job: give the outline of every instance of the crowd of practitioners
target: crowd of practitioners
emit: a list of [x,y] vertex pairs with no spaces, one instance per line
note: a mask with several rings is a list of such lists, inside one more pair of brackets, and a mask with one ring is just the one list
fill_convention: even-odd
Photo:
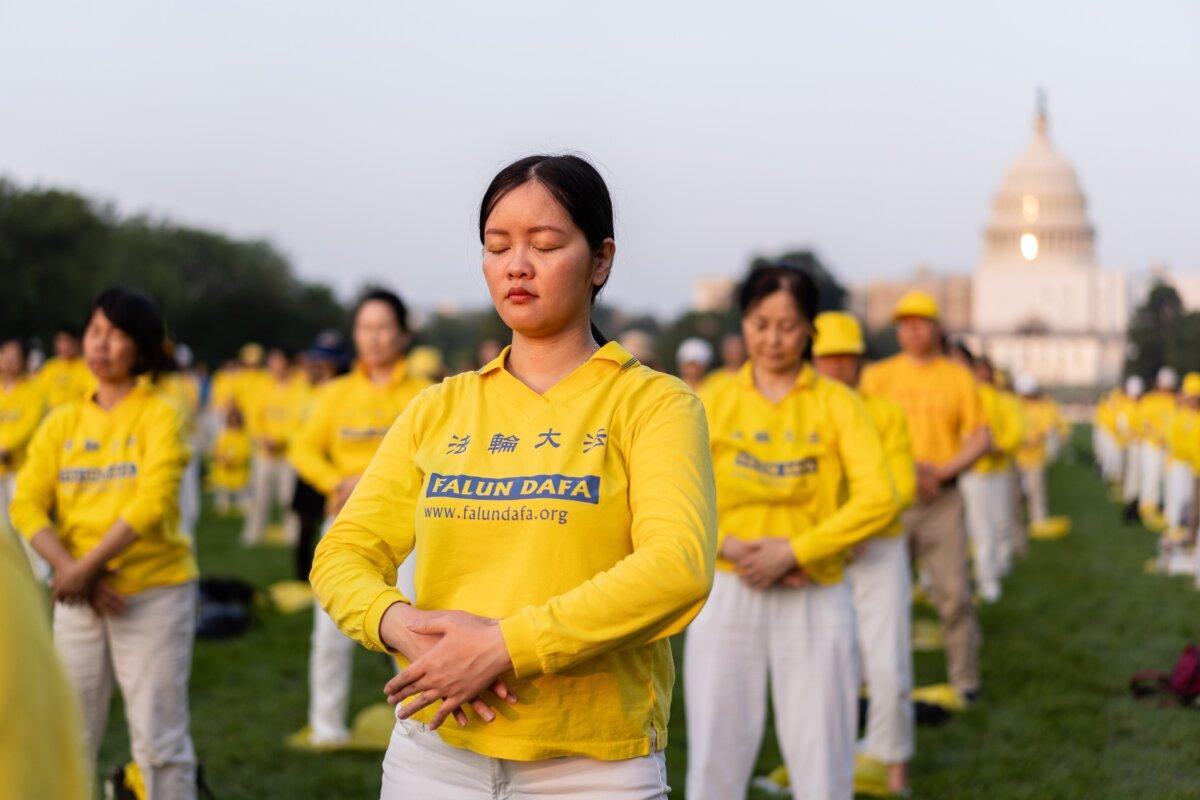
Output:
[[[398,718],[382,767],[385,800],[562,797],[650,799],[667,796],[665,756],[675,666],[667,637],[687,630],[683,658],[688,798],[726,800],[746,795],[770,706],[796,798],[851,798],[857,750],[884,767],[890,792],[905,793],[914,741],[910,620],[914,569],[943,625],[949,683],[966,703],[981,693],[977,604],[998,601],[1004,577],[1027,548],[1026,526],[1047,520],[1045,470],[1067,431],[1056,406],[1028,376],[1018,376],[1013,392],[995,365],[945,337],[934,299],[914,291],[894,308],[899,354],[869,364],[859,321],[844,312],[818,312],[817,286],[804,271],[782,266],[756,267],[739,285],[740,332],[720,341],[720,366],[706,340],[685,340],[677,355],[680,379],[658,371],[644,337],[610,341],[591,322],[591,307],[613,268],[616,251],[611,199],[599,173],[577,156],[534,156],[509,164],[489,184],[478,211],[483,277],[512,342],[482,344],[479,368],[443,379],[435,356],[413,350],[405,304],[391,291],[370,291],[354,307],[351,342],[326,333],[299,359],[250,345],[208,380],[166,343],[166,325],[151,299],[123,288],[105,292],[90,307],[81,343],[63,330],[53,359],[31,376],[22,343],[10,339],[0,350],[0,487],[30,564],[52,592],[54,656],[46,652],[44,704],[73,696],[82,710],[84,751],[51,769],[29,760],[18,797],[77,796],[93,771],[114,687],[124,698],[133,754],[151,799],[194,798],[197,760],[189,732],[187,688],[196,615],[196,540],[202,454],[219,512],[243,512],[242,543],[261,545],[274,509],[282,516],[278,539],[297,548],[296,573],[315,590],[306,744],[330,748],[346,741],[352,654],[357,645],[396,656],[398,674],[383,688]],[[1104,464],[1129,474],[1133,412],[1122,405]],[[14,537],[5,536],[2,568],[26,559]],[[862,686],[869,698],[865,737],[857,742]],[[23,589],[0,602],[31,605],[38,596]],[[50,635],[21,634],[46,650]],[[1153,458],[1137,450],[1143,478]]]
[[1114,498],[1122,501],[1126,522],[1140,522],[1160,536],[1157,569],[1168,574],[1194,574],[1200,589],[1200,564],[1195,556],[1200,474],[1200,373],[1186,373],[1181,382],[1175,370],[1165,366],[1156,373],[1153,389],[1148,390],[1141,376],[1132,376],[1101,399],[1096,408],[1093,429],[1093,444],[1101,474],[1111,485]]

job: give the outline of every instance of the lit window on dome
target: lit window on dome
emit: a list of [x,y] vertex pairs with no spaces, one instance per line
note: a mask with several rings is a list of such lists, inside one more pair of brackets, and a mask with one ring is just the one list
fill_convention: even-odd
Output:
[[1024,233],[1020,239],[1020,248],[1022,256],[1028,261],[1032,261],[1037,257],[1038,251],[1038,241],[1036,236],[1031,233]]
[[1039,213],[1039,202],[1037,197],[1031,194],[1023,195],[1022,202],[1022,211],[1024,219],[1028,222],[1033,222],[1037,221]]

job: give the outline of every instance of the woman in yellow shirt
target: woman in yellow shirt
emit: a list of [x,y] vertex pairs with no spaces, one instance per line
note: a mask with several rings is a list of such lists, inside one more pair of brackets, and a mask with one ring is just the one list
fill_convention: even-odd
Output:
[[781,748],[796,797],[852,798],[859,675],[853,601],[843,571],[851,547],[878,532],[899,510],[878,433],[860,396],[844,384],[818,376],[808,360],[817,300],[817,287],[805,272],[789,267],[765,267],[752,270],[739,291],[743,335],[750,358],[734,379],[712,385],[702,394],[709,422],[718,511],[718,570],[709,603],[688,631],[684,659],[689,751],[687,797],[718,800],[745,796],[761,740],[769,682]]
[[[383,800],[567,797],[643,800],[666,797],[664,750],[674,676],[668,636],[683,630],[699,609],[711,585],[715,540],[714,491],[702,405],[680,380],[649,370],[589,325],[592,301],[609,276],[615,250],[611,201],[603,180],[593,166],[575,156],[530,156],[505,167],[488,186],[479,211],[484,277],[498,313],[513,333],[511,346],[477,372],[461,373],[422,393],[400,417],[317,551],[312,577],[315,592],[345,632],[366,646],[397,653],[409,666],[385,687],[391,701],[404,702],[384,763]],[[416,550],[416,604],[393,586],[397,566]]]
[[71,400],[51,413],[35,433],[19,476],[11,514],[16,528],[53,567],[54,640],[69,677],[80,697],[93,762],[104,734],[114,681],[120,687],[129,724],[132,751],[152,797],[195,798],[195,756],[189,732],[187,688],[195,627],[197,570],[191,542],[179,532],[178,486],[189,456],[183,415],[143,374],[153,378],[164,364],[164,323],[157,309],[145,295],[113,288],[94,300],[84,336],[85,361],[99,384],[91,398]]
[[[359,300],[353,315],[353,336],[358,362],[348,374],[323,385],[289,453],[298,474],[325,496],[329,522],[341,509],[359,481],[392,423],[428,381],[410,374],[404,355],[409,339],[406,307],[397,295],[381,289],[369,292]],[[310,653],[310,699],[306,743],[304,730],[296,741],[319,747],[334,747],[348,742],[350,735],[347,717],[352,674],[353,642],[341,633],[330,617],[314,602],[314,628]]]
[[245,507],[244,493],[249,482],[253,446],[246,431],[242,414],[237,405],[228,407],[224,424],[214,443],[210,476],[216,510],[222,516],[228,515],[234,507],[244,511]]

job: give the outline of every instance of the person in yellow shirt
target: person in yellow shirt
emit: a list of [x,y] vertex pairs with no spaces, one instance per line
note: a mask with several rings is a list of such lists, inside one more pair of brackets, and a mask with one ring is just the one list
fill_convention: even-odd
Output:
[[245,491],[249,482],[253,452],[253,445],[246,431],[241,411],[235,405],[230,407],[226,415],[226,421],[213,446],[210,478],[216,510],[222,516],[227,516],[235,508],[245,510]]
[[1119,404],[1115,412],[1116,424],[1123,452],[1122,499],[1125,504],[1124,518],[1126,522],[1135,522],[1139,520],[1138,500],[1141,487],[1142,438],[1139,417],[1139,405],[1145,389],[1144,380],[1139,376],[1134,375],[1126,378],[1123,402]]
[[1057,448],[1056,442],[1062,441],[1066,433],[1066,426],[1057,404],[1053,399],[1042,394],[1037,380],[1030,373],[1017,376],[1015,387],[1023,403],[1027,423],[1024,429],[1021,445],[1016,456],[1024,496],[1027,502],[1028,518],[1031,528],[1042,524],[1048,519],[1045,476],[1047,466]]
[[[0,528],[11,528],[8,509],[14,497],[17,472],[24,459],[27,444],[46,412],[46,401],[43,385],[27,373],[28,354],[25,345],[20,339],[10,339],[0,342]],[[25,548],[35,575],[40,582],[47,582],[51,573],[49,565],[25,542]]]
[[1162,521],[1162,499],[1166,460],[1167,434],[1177,403],[1175,391],[1177,380],[1177,373],[1171,367],[1163,367],[1157,372],[1154,390],[1147,393],[1138,401],[1137,415],[1141,440],[1140,475],[1141,479],[1138,495],[1138,514],[1143,521],[1155,526]]
[[194,541],[202,503],[201,471],[200,400],[200,383],[195,374],[191,373],[192,357],[191,350],[186,345],[168,342],[166,349],[168,360],[167,370],[159,378],[157,382],[165,397],[175,403],[186,422],[186,432],[191,456],[181,481],[179,504],[181,533]]
[[861,398],[850,387],[818,375],[807,358],[817,304],[817,286],[806,273],[792,267],[772,266],[752,269],[738,293],[743,335],[750,357],[736,378],[703,391],[717,489],[718,535],[717,574],[708,604],[690,628],[685,643],[684,664],[689,750],[686,794],[692,799],[743,797],[749,784],[765,720],[769,685],[782,754],[797,797],[852,797],[858,678],[853,599],[843,571],[851,549],[894,519],[898,508],[879,435]]
[[[344,506],[394,420],[429,381],[410,374],[403,354],[410,338],[407,325],[407,310],[398,296],[382,289],[363,294],[353,313],[353,338],[358,361],[350,373],[323,386],[315,397],[309,415],[290,446],[290,457],[298,474],[326,498],[325,509],[330,522]],[[310,697],[307,745],[330,748],[347,742],[350,734],[346,722],[352,673],[353,642],[341,633],[331,617],[314,603],[314,628],[310,657]],[[298,735],[303,742],[305,730]]]
[[[886,766],[889,791],[900,796],[908,789],[907,764],[914,751],[913,672],[910,624],[912,583],[907,544],[899,514],[916,500],[916,472],[904,409],[883,397],[864,395],[863,400],[882,441],[889,475],[896,493],[898,509],[890,521],[856,549],[845,572],[853,593],[858,649],[869,700],[863,753]],[[816,316],[813,356],[818,374],[853,387],[857,386],[866,347],[857,318],[842,312],[826,312]]]
[[1102,476],[1110,486],[1119,486],[1121,473],[1121,452],[1116,429],[1116,410],[1123,397],[1123,393],[1119,386],[1101,396],[1094,409],[1092,431],[1093,450],[1096,462]]
[[999,450],[1002,458],[1000,471],[1003,481],[1002,489],[997,491],[997,499],[1004,511],[1004,523],[999,541],[999,565],[1001,577],[1006,576],[1011,572],[1015,557],[1024,557],[1028,551],[1028,532],[1024,518],[1024,500],[1016,465],[1016,456],[1021,444],[1027,422],[1021,400],[1012,389],[1010,377],[1004,369],[993,368],[993,383],[998,395],[998,410],[1002,423],[1001,428],[1005,433],[999,437]]
[[981,636],[969,586],[967,549],[962,496],[957,485],[960,476],[990,450],[990,437],[976,382],[970,372],[947,359],[943,353],[940,314],[936,301],[928,294],[913,291],[901,298],[893,312],[901,353],[865,367],[859,387],[866,394],[881,395],[899,404],[905,411],[914,452],[918,482],[918,503],[903,513],[903,522],[918,560],[931,579],[931,599],[941,618],[950,683],[966,700],[973,700],[980,688],[978,658]]
[[[311,580],[318,597],[348,635],[373,650],[397,653],[408,666],[385,687],[391,702],[404,702],[384,763],[381,799],[482,800],[499,796],[646,800],[667,797],[664,754],[674,675],[668,637],[683,630],[701,607],[711,585],[715,544],[714,489],[703,406],[682,382],[644,366],[589,325],[591,302],[608,277],[615,249],[610,196],[597,170],[577,156],[532,156],[504,168],[490,184],[479,210],[484,278],[501,319],[513,331],[511,346],[478,372],[462,373],[426,390],[402,413],[318,549]],[[393,586],[398,565],[416,550],[416,601]]]
[[15,527],[53,567],[54,642],[83,707],[90,758],[94,761],[106,728],[114,680],[123,695],[133,755],[152,798],[195,798],[196,759],[189,731],[187,689],[195,627],[197,569],[191,543],[178,529],[179,482],[189,456],[183,417],[151,382],[164,364],[164,323],[154,303],[139,293],[117,288],[103,292],[93,303],[84,337],[85,361],[99,383],[92,398],[72,400],[50,414],[35,433],[19,475],[11,513]]
[[44,363],[38,371],[36,376],[41,384],[49,408],[51,409],[75,399],[82,398],[95,388],[95,381],[80,355],[80,341],[78,329],[70,326],[63,326],[55,333],[54,344],[55,356]]
[[283,540],[290,544],[296,543],[299,535],[299,517],[291,507],[296,485],[296,474],[287,457],[289,440],[299,426],[307,399],[307,386],[303,377],[292,372],[290,358],[281,348],[271,348],[266,359],[268,379],[258,387],[255,406],[250,407],[253,421],[247,426],[255,444],[248,501],[248,511],[241,535],[242,545],[255,546],[262,542],[273,504],[278,501],[284,520]]
[[1195,466],[1200,457],[1200,388],[1200,373],[1187,373],[1182,384],[1177,408],[1168,425],[1166,441],[1167,462],[1164,492],[1164,514],[1167,524],[1162,543],[1164,552],[1179,551],[1182,545],[1189,545],[1196,531],[1190,529],[1188,508],[1194,503],[1193,490],[1196,475]]
[[956,343],[950,350],[951,358],[974,375],[990,436],[990,449],[961,477],[959,484],[965,508],[966,531],[970,542],[976,589],[982,602],[993,603],[1001,598],[1002,556],[1002,541],[1008,532],[1008,488],[1005,471],[1008,467],[1005,450],[1020,441],[1020,429],[1002,406],[1000,393],[993,384],[994,376],[993,366],[986,357],[975,357],[963,343]]
[[77,699],[65,677],[52,640],[44,593],[31,573],[15,532],[0,528],[0,617],[5,621],[0,627],[0,707],[4,714],[4,724],[0,726],[0,783],[4,797],[19,800],[88,800],[92,797],[83,748],[82,722]]

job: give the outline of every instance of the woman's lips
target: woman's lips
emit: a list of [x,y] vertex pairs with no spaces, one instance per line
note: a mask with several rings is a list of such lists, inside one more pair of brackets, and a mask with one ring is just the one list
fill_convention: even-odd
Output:
[[527,290],[520,288],[513,288],[515,289],[510,289],[506,295],[506,299],[515,302],[524,302],[529,301],[537,296]]

